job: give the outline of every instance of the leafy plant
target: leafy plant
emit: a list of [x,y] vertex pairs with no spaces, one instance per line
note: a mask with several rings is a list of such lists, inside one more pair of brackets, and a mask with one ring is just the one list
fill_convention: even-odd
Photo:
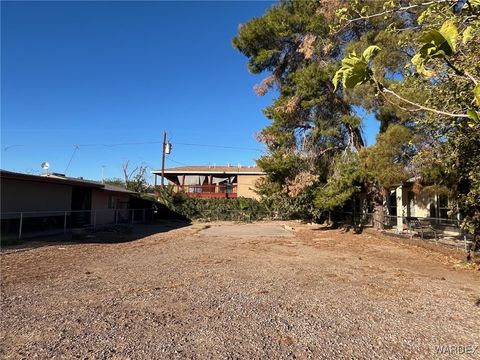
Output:
[[341,62],[342,66],[335,74],[334,79],[333,77],[334,90],[336,90],[340,79],[345,88],[352,88],[360,84],[362,84],[372,80],[373,72],[370,67],[370,61],[376,53],[381,50],[379,46],[373,45],[364,50],[361,56],[357,56],[354,51],[346,56]]
[[265,206],[260,202],[254,199],[240,197],[235,199],[211,198],[197,198],[189,197],[181,193],[173,195],[170,205],[171,209],[193,220],[204,220],[213,221],[217,220],[242,221],[248,221],[259,220],[268,217],[268,212]]

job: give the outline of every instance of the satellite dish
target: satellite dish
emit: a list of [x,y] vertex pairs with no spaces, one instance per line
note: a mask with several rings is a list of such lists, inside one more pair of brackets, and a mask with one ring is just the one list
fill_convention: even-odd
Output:
[[45,170],[45,174],[48,175],[48,169],[50,166],[48,162],[43,162],[41,165],[42,169],[43,169]]

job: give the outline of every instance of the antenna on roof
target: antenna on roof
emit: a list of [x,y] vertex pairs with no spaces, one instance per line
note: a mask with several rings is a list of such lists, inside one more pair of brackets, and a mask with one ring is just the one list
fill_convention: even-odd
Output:
[[48,162],[43,162],[41,165],[42,169],[43,169],[45,170],[45,174],[48,175],[48,169],[50,166]]
[[104,165],[101,166],[102,178],[102,183],[104,183],[104,171],[106,166]]

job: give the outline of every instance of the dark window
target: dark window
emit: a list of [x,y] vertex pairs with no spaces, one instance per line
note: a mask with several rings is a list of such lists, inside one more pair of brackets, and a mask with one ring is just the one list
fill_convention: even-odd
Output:
[[455,215],[451,213],[452,208],[451,205],[451,199],[446,195],[439,195],[438,198],[438,208],[439,218],[444,219],[453,219]]
[[390,194],[389,199],[389,211],[391,216],[397,216],[397,204],[396,191],[392,191]]
[[111,195],[110,195],[108,199],[108,208],[113,209],[115,208],[115,197]]

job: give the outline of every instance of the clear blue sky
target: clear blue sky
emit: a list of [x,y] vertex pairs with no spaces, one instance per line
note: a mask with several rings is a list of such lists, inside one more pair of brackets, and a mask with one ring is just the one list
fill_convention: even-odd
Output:
[[[191,146],[184,144],[200,144],[263,149],[253,135],[268,123],[260,110],[271,102],[273,94],[262,97],[256,97],[252,89],[262,78],[246,72],[246,58],[232,47],[231,40],[237,33],[238,25],[264,13],[272,2],[2,2],[1,95],[1,168],[22,172],[39,173],[42,161],[49,161],[52,171],[64,172],[76,145],[95,144],[109,144],[161,141],[164,128],[174,146],[167,167],[183,164],[232,164],[253,165],[261,151]],[[120,177],[122,161],[129,160],[134,165],[144,163],[151,167],[160,168],[161,144],[107,147],[101,146],[79,146],[66,174],[99,180],[104,165],[105,178]],[[370,145],[373,141],[377,125],[371,118],[366,121],[366,134]]]

